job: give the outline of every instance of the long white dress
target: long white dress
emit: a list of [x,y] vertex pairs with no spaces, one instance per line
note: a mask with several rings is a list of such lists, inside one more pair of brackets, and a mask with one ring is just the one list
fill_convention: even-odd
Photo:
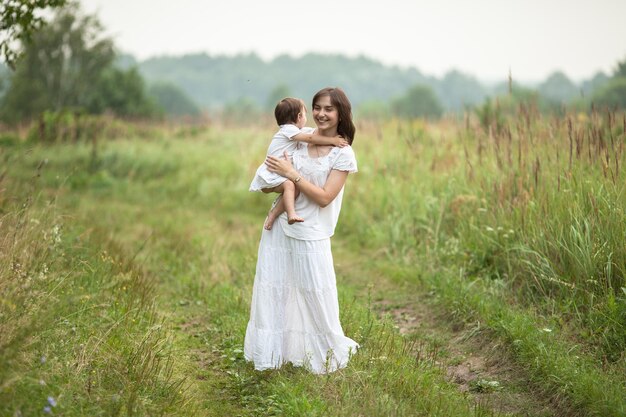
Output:
[[[271,230],[263,230],[258,255],[249,322],[247,326],[244,345],[244,356],[259,370],[278,368],[287,362],[304,367],[316,374],[331,372],[346,366],[351,355],[356,352],[359,344],[344,335],[340,322],[336,282],[330,240],[335,228],[341,207],[343,188],[333,202],[322,209],[302,192],[296,200],[296,210],[305,222],[288,225],[286,215],[280,216]],[[352,147],[332,148],[328,155],[317,158],[309,157],[307,145],[293,152],[293,166],[302,176],[316,185],[323,186],[332,169],[354,172],[358,169]]]

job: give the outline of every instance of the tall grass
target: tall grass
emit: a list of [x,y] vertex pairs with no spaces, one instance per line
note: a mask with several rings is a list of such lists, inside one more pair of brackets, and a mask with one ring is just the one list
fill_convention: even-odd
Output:
[[[183,380],[172,375],[171,348],[166,330],[153,309],[154,289],[142,270],[136,268],[125,254],[118,251],[100,231],[76,228],[69,217],[60,215],[52,202],[40,195],[20,196],[21,192],[9,187],[6,191],[11,198],[5,200],[0,207],[0,399],[0,413],[4,415],[32,415],[44,413],[71,415],[87,415],[103,413],[110,415],[165,414],[185,406],[182,398]],[[100,245],[91,245],[96,238]]]
[[482,169],[478,155],[467,157],[467,164],[481,167],[476,169],[474,183],[482,184],[478,194],[491,206],[482,218],[476,217],[477,225],[457,228],[460,238],[471,248],[489,248],[492,259],[477,259],[471,267],[477,270],[486,269],[491,274],[502,278],[518,291],[518,302],[541,307],[577,324],[570,328],[578,338],[597,348],[597,356],[608,362],[623,362],[626,349],[626,254],[624,250],[626,239],[623,217],[626,209],[626,177],[621,167],[624,161],[623,144],[626,139],[623,125],[615,125],[616,115],[610,112],[602,115],[593,112],[589,118],[570,115],[564,120],[526,116],[524,125],[518,119],[514,134],[508,128],[501,134],[476,132],[464,143],[484,140],[487,155],[491,157],[492,165]]
[[[347,222],[361,243],[373,246],[384,245],[391,255],[404,259],[413,252],[427,251],[445,254],[453,250],[458,255],[454,260],[473,274],[500,280],[510,286],[517,301],[528,305],[557,306],[579,318],[603,311],[606,321],[597,325],[622,335],[608,342],[597,339],[608,359],[619,360],[624,350],[622,300],[625,294],[626,244],[623,217],[626,207],[626,179],[622,169],[623,157],[624,127],[615,123],[615,115],[585,117],[547,120],[523,113],[509,122],[514,128],[484,130],[479,126],[438,125],[430,128],[427,135],[423,125],[389,127],[392,144],[375,143],[355,144],[360,155],[374,154],[371,166],[362,170],[357,189],[349,190],[359,202]],[[393,138],[394,129],[403,141]]]
[[[415,268],[423,281],[443,295],[443,301],[465,316],[485,320],[522,349],[535,353],[520,355],[523,362],[538,364],[535,376],[557,395],[568,397],[594,415],[623,415],[626,405],[623,395],[626,365],[626,330],[625,245],[626,179],[624,169],[625,116],[607,112],[547,119],[523,106],[515,116],[507,119],[499,126],[474,123],[441,122],[433,126],[420,123],[387,126],[368,142],[356,142],[357,155],[370,159],[370,166],[361,171],[357,186],[348,190],[351,215],[343,217],[343,226],[351,232],[353,244],[382,249],[401,267]],[[542,359],[536,331],[545,328],[551,335],[550,348]],[[501,320],[504,316],[512,320],[520,314],[534,327],[518,331]],[[571,358],[569,366],[558,363],[541,370],[554,354]],[[584,365],[575,358],[589,353]]]

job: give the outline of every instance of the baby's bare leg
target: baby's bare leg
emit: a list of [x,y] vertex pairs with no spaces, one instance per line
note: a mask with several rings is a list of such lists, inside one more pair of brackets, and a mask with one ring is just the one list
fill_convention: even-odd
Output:
[[[267,230],[271,230],[271,229],[276,218],[285,211],[284,199],[284,195],[280,195],[276,203],[270,210],[263,227]],[[272,192],[283,193],[284,189],[283,184],[272,188],[261,189],[265,193],[270,193]]]
[[274,222],[278,217],[281,213],[285,211],[284,204],[284,196],[282,195],[277,198],[279,199],[275,205],[271,208],[268,214],[263,227],[267,230],[271,230]]
[[305,221],[295,213],[295,198],[299,195],[299,191],[291,181],[287,180],[282,184],[273,188],[263,189],[262,191],[266,193],[273,192],[282,193],[282,195],[269,212],[265,222],[264,227],[267,230],[271,230],[274,222],[279,215],[286,211],[288,216],[288,224]]
[[297,191],[294,183],[288,180],[283,183],[283,197],[284,207],[288,217],[288,223],[291,224],[298,222],[302,222],[305,220],[298,216],[295,210],[295,199],[297,195],[296,191]]

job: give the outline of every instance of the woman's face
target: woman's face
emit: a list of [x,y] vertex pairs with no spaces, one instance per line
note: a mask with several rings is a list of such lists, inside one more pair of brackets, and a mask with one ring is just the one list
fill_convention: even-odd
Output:
[[336,130],[339,117],[337,108],[331,104],[330,96],[326,95],[327,96],[322,96],[314,103],[312,111],[313,118],[319,130],[323,131]]

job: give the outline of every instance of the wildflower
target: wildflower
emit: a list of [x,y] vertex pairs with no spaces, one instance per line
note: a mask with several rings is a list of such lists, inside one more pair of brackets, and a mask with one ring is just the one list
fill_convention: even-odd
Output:
[[52,411],[50,406],[46,406],[43,408],[43,412],[47,414],[51,414]]
[[43,280],[46,279],[49,269],[46,263],[44,263],[42,268],[40,272],[39,273],[39,279]]
[[47,359],[45,355],[42,355],[40,359],[40,363],[43,364],[47,363],[46,362],[46,358]]
[[501,389],[501,385],[499,381],[495,380],[489,380],[481,379],[472,383],[472,391],[479,392],[492,392]]
[[[52,236],[51,235],[51,240],[52,246],[55,246],[61,243],[61,229],[60,225],[56,224],[52,228],[51,232]],[[44,238],[47,238],[47,234],[48,233],[44,232]]]
[[55,407],[56,407],[57,403],[55,399],[51,396],[48,396],[47,400],[50,406]]

